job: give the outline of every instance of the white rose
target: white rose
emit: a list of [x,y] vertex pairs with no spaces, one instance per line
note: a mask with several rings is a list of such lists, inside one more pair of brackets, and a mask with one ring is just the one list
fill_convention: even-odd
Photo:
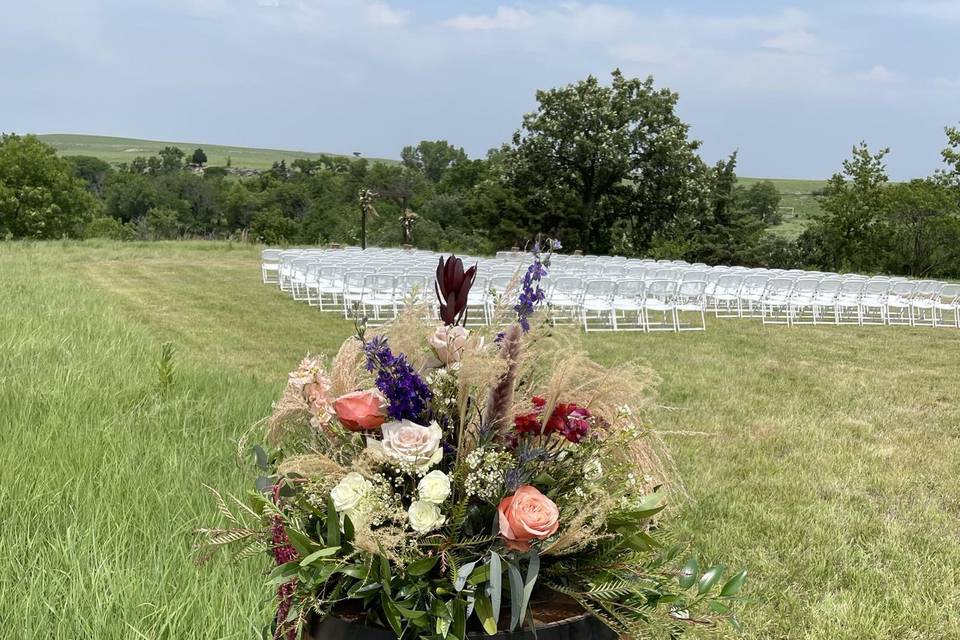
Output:
[[373,487],[371,482],[358,473],[350,472],[330,492],[335,508],[339,513],[345,513],[353,518],[362,500]]
[[412,502],[408,510],[408,518],[412,529],[421,534],[437,529],[443,524],[444,520],[439,508],[435,504],[421,500]]
[[442,430],[436,422],[427,427],[419,425],[407,420],[384,423],[381,427],[382,440],[368,438],[367,447],[371,452],[400,466],[407,467],[422,471],[440,462],[443,456],[443,451],[441,446]]
[[459,363],[462,358],[464,349],[467,343],[469,335],[469,330],[461,326],[441,326],[435,330],[435,334],[427,339],[440,361],[447,365]]
[[420,500],[435,504],[441,504],[449,495],[451,491],[451,483],[449,477],[440,470],[434,470],[424,476],[418,483],[418,495]]

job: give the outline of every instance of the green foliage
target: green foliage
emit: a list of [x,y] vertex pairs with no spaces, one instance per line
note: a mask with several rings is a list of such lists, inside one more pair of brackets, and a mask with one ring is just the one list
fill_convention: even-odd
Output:
[[251,234],[258,243],[275,245],[291,243],[297,237],[299,230],[295,221],[285,216],[279,207],[274,207],[257,212],[251,220],[250,229]]
[[83,235],[85,239],[101,238],[106,239],[124,241],[133,240],[136,235],[135,229],[128,224],[124,224],[115,218],[107,217],[96,217],[91,220],[84,226]]
[[701,213],[706,188],[704,167],[696,153],[699,142],[688,139],[688,127],[674,113],[678,95],[666,89],[654,89],[653,79],[628,79],[615,69],[611,86],[604,86],[593,76],[575,84],[537,93],[538,110],[524,117],[522,129],[514,134],[512,148],[504,150],[506,172],[514,188],[522,195],[528,208],[544,212],[541,229],[559,236],[566,246],[592,252],[608,252],[613,241],[608,231],[619,218],[626,222],[624,229],[637,249],[646,248],[656,231],[672,220]]
[[161,198],[160,194],[153,181],[143,174],[120,172],[110,176],[106,184],[105,208],[107,214],[123,222],[129,222],[143,218],[149,210],[158,204]]
[[183,151],[177,147],[173,146],[168,146],[160,150],[158,154],[160,161],[160,171],[167,173],[177,172],[182,169],[185,155]]
[[[800,238],[799,247],[804,262],[825,269],[838,271],[881,272],[908,275],[920,278],[936,277],[947,278],[960,276],[960,184],[951,171],[940,172],[929,178],[894,184],[889,184],[883,161],[888,149],[873,153],[862,143],[853,149],[853,157],[843,162],[843,172],[832,177],[822,197],[823,212]],[[957,157],[952,154],[960,139],[955,130],[947,128],[949,147],[942,153],[948,164]]]
[[954,190],[931,180],[914,180],[909,182],[891,185],[885,189],[884,224],[887,229],[889,251],[885,254],[882,268],[885,272],[907,274],[919,278],[952,276],[960,274],[960,202]]
[[97,157],[79,155],[77,156],[65,156],[64,159],[72,166],[74,175],[85,182],[89,191],[99,198],[103,196],[103,191],[107,180],[112,172],[112,168],[108,163]]
[[782,219],[779,209],[782,195],[772,181],[764,180],[754,183],[747,187],[737,187],[735,191],[737,206],[741,209],[749,212],[761,220],[767,225],[777,225],[781,223]]
[[0,237],[46,239],[82,235],[83,226],[98,210],[98,203],[88,191],[84,181],[74,176],[74,167],[67,161],[57,157],[55,151],[32,135],[22,136],[3,134],[0,138]]
[[197,165],[202,166],[206,163],[208,159],[206,154],[202,148],[196,148],[191,155],[190,160],[191,163]]
[[404,166],[422,172],[427,179],[434,183],[439,183],[450,169],[467,161],[467,155],[462,148],[455,147],[444,140],[431,141],[423,140],[418,145],[404,147],[401,151],[401,161]]
[[832,176],[826,188],[822,203],[823,213],[801,237],[799,241],[812,262],[830,270],[869,273],[879,271],[888,239],[885,228],[881,223],[884,206],[884,188],[888,182],[884,158],[890,151],[885,148],[875,154],[862,142],[853,148],[852,157],[843,162],[843,171]]
[[144,218],[139,221],[138,226],[140,235],[143,239],[154,240],[171,240],[182,236],[178,210],[162,207],[157,207],[149,210]]

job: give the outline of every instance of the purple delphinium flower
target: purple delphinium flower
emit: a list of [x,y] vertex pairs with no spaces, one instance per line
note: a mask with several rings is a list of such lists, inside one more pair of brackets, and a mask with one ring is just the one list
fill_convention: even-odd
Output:
[[538,238],[530,249],[534,259],[533,263],[529,266],[521,281],[521,291],[517,303],[514,308],[517,314],[519,322],[525,334],[530,329],[529,318],[535,311],[536,306],[545,300],[546,293],[540,285],[542,278],[546,276],[550,260],[550,252],[560,246],[559,241],[547,239],[547,256],[541,256],[541,246]]
[[420,423],[428,412],[432,393],[428,386],[407,361],[404,354],[393,355],[384,336],[376,336],[364,345],[367,371],[377,371],[376,386],[388,401],[387,415],[394,420],[406,419]]

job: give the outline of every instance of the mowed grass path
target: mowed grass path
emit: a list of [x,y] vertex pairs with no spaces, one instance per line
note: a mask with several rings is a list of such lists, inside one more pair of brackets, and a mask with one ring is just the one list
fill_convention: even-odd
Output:
[[[233,459],[238,435],[268,412],[287,372],[305,352],[330,352],[350,332],[350,324],[299,305],[260,282],[255,248],[203,243],[149,244],[54,243],[0,246],[0,638],[255,638],[272,606],[255,562],[233,567],[220,560],[198,568],[191,559],[192,528],[217,521],[204,483],[242,493],[249,480]],[[707,559],[750,568],[749,594],[757,600],[744,613],[745,638],[960,638],[960,332],[878,327],[763,328],[757,322],[713,321],[705,335],[588,335],[590,351],[605,362],[634,356],[656,368],[662,377],[660,407],[649,417],[668,439],[689,495],[676,507],[677,529],[695,539]],[[177,345],[175,384],[166,392],[157,387],[156,359],[165,340]]]

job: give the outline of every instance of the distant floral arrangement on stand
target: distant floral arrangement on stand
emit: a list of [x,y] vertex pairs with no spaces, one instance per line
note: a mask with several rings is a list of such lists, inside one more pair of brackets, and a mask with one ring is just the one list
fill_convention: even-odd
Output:
[[278,589],[278,610],[268,632],[277,638],[322,637],[330,620],[384,631],[403,639],[465,640],[468,635],[501,633],[585,620],[599,621],[610,636],[643,637],[659,632],[673,638],[687,626],[708,627],[733,617],[745,572],[726,575],[719,564],[701,572],[694,556],[668,533],[662,512],[673,479],[666,449],[641,418],[653,397],[654,375],[634,364],[603,368],[589,359],[573,337],[548,323],[541,283],[556,243],[533,247],[532,262],[498,303],[492,328],[466,329],[468,294],[477,274],[455,257],[441,258],[437,270],[438,313],[412,299],[396,320],[374,335],[358,320],[356,334],[345,341],[334,358],[308,357],[289,376],[286,389],[267,422],[265,445],[252,447],[261,474],[246,501],[215,496],[228,527],[201,530],[204,547],[235,546],[237,558],[267,552],[275,564],[267,581]]

